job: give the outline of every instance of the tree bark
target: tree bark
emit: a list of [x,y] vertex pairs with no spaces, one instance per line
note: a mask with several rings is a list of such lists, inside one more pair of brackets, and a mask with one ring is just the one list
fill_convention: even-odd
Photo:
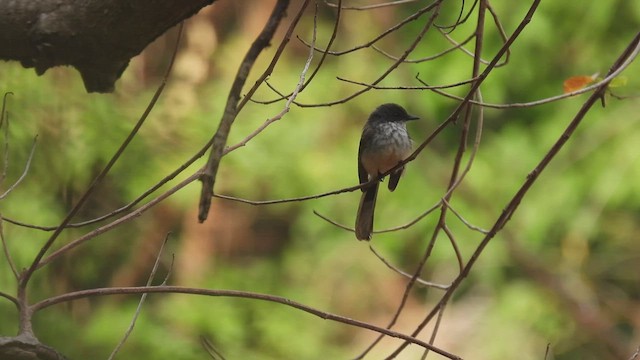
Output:
[[36,338],[21,336],[15,337],[0,337],[0,360],[66,360],[67,358],[63,355],[59,353],[54,349],[38,342]]
[[127,67],[130,59],[138,54],[153,40],[183,20],[193,15],[205,6],[216,0],[66,0],[0,0],[0,60],[19,61],[26,68],[33,67],[39,76],[53,66],[69,65],[75,67],[81,74],[87,92],[112,92],[116,81]]

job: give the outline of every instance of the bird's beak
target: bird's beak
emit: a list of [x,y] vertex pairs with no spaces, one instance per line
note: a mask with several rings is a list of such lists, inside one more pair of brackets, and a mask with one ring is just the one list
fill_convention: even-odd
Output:
[[420,118],[416,116],[410,115],[409,115],[407,119],[407,121],[414,120],[419,120]]

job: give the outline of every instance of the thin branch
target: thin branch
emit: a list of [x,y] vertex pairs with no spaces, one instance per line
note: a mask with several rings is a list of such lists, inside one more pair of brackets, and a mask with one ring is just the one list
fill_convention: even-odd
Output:
[[[326,50],[330,50],[337,36],[342,10],[341,3],[342,5],[342,0],[338,0],[338,7],[331,36],[327,44]],[[322,55],[319,60],[317,65],[314,70],[306,81],[302,86],[299,91],[300,93],[308,86],[319,71],[321,67],[326,59],[328,54],[327,52],[322,52]],[[280,95],[278,98],[272,100],[262,101],[253,99],[249,99],[253,102],[266,105],[274,103],[288,98],[293,95],[293,92],[287,95],[281,94],[270,85],[266,79],[265,83],[273,90]],[[314,33],[316,30],[314,24]],[[317,2],[316,4],[316,12],[317,10]],[[315,47],[315,40],[314,45]],[[314,22],[315,25],[315,19]]]
[[[507,35],[502,24],[499,19],[497,14],[491,5],[489,1],[486,1],[486,7],[491,15],[503,43],[507,41]],[[496,65],[498,67],[508,64],[510,59],[511,53],[510,48],[505,54],[505,58],[504,62]]]
[[4,292],[0,291],[0,297],[8,300],[15,304],[17,306],[19,306],[19,303],[17,298]]
[[33,143],[24,169],[21,175],[5,192],[0,195],[0,200],[4,199],[7,196],[23,181],[27,174],[29,170],[33,156],[35,152],[36,143],[37,139],[37,135],[33,141]]
[[[399,29],[410,22],[416,20],[426,13],[440,6],[441,0],[437,0],[432,3],[414,13],[378,35],[371,40],[367,42],[345,50],[341,51],[329,51],[329,49],[324,49],[314,48],[317,52],[325,53],[336,56],[344,55],[361,49],[370,47],[377,42],[383,38]],[[311,46],[302,39],[298,37],[301,42],[307,46]]]
[[5,92],[3,98],[2,107],[0,111],[0,126],[1,128],[4,124],[5,116],[7,114],[6,109],[6,103],[9,95],[14,95],[13,92]]
[[456,83],[450,84],[441,85],[423,86],[382,86],[365,83],[347,79],[341,77],[337,77],[338,80],[353,84],[359,85],[374,89],[383,90],[427,90],[438,89],[451,88],[460,86],[471,83],[477,80],[477,78],[465,80]]
[[[39,269],[41,261],[58,237],[76,214],[82,207],[109,172],[113,166],[119,159],[144,123],[162,93],[173,65],[177,52],[177,44],[171,58],[166,74],[147,107],[142,115],[127,137],[114,154],[107,164],[97,176],[82,196],[74,206],[42,247],[34,259],[31,265],[22,275],[20,281],[20,287],[25,288],[35,270]],[[181,22],[178,32],[178,37],[177,42],[179,42],[184,26]]]
[[[372,231],[374,234],[378,234],[383,233],[392,232],[408,228],[412,226],[419,221],[431,213],[435,210],[440,207],[441,203],[440,202],[425,211],[417,217],[405,224],[381,230]],[[339,223],[331,219],[326,216],[321,214],[315,210],[312,212],[317,216],[333,225],[348,231],[354,232],[354,229],[348,226]]]
[[[148,294],[144,293],[141,297],[129,326],[125,332],[124,336],[116,346],[108,358],[108,360],[114,359],[116,355],[125,343],[132,332],[134,328],[144,303]],[[157,270],[159,266],[162,253],[163,253],[164,247],[169,239],[170,233],[168,233],[165,238],[161,245],[157,255],[152,269],[146,284],[147,287],[151,286]],[[165,280],[161,285],[166,285],[166,277]]]
[[18,280],[19,276],[17,268],[13,260],[10,252],[4,235],[4,231],[3,220],[1,214],[0,215],[0,239],[2,243],[3,250],[5,257],[6,258],[10,268],[12,271],[16,280]]
[[49,255],[40,262],[38,268],[43,267],[63,254],[87,241],[92,239],[118,226],[135,219],[142,215],[142,214],[189,184],[197,180],[199,176],[199,173],[195,173],[185,179],[164,193],[153,199],[144,205],[128,214],[117,219],[112,222],[97,228],[90,232],[63,246]]
[[546,349],[545,351],[544,360],[549,360],[550,358],[548,357],[552,354],[550,352],[551,350],[551,344],[549,343],[547,343]]
[[201,343],[204,349],[205,349],[212,359],[217,360],[225,360],[225,358],[222,354],[222,353],[217,350],[210,340],[203,336],[200,336]]
[[219,290],[170,286],[133,287],[122,287],[100,288],[73,292],[49,298],[34,304],[31,308],[35,312],[54,305],[79,299],[98,296],[132,294],[155,293],[167,293],[200,295],[205,296],[242,298],[266,301],[285,305],[297,309],[324,319],[380,333],[412,343],[435,352],[450,359],[462,359],[455,355],[431,345],[423,341],[404,334],[379,327],[369,323],[326,312],[317,309],[301,303],[279,296],[244,291],[232,290]]
[[6,178],[8,172],[9,160],[9,117],[7,112],[5,108],[8,95],[13,93],[6,92],[4,96],[3,101],[2,110],[0,113],[0,127],[4,126],[4,150],[3,167],[2,172],[0,175],[0,183],[4,182]]
[[[439,11],[443,0],[437,0],[432,4],[433,8],[433,13],[429,18],[425,25],[413,41],[407,48],[397,61],[396,61],[389,67],[375,80],[370,84],[376,85],[383,80],[400,65],[417,46],[432,26],[433,23],[439,15]],[[304,103],[295,102],[296,105],[300,107],[324,107],[331,106],[347,102],[371,90],[373,88],[368,86],[341,99],[328,102],[320,103],[302,104]]]
[[[289,97],[283,109],[280,113],[264,122],[264,123],[238,143],[225,149],[227,153],[235,150],[240,147],[244,146],[252,139],[265,130],[268,126],[282,118],[290,110],[290,106],[304,86],[306,73],[308,72],[311,63],[313,59],[314,53],[313,48],[310,48],[308,57],[300,74],[298,82],[294,90]],[[316,3],[314,15],[314,20],[312,40],[312,44],[315,45],[317,33],[317,14],[318,8]]]
[[462,270],[464,266],[464,262],[459,248],[456,241],[455,242],[455,237],[449,228],[445,223],[442,227],[443,230],[449,239],[453,249],[454,249],[454,253],[455,253],[459,268],[459,271],[463,271]]
[[254,41],[245,55],[240,65],[228,95],[223,115],[213,138],[208,160],[200,175],[202,187],[199,204],[198,219],[202,224],[208,216],[216,178],[220,162],[223,156],[227,140],[233,124],[239,112],[274,68],[288,41],[291,33],[302,15],[304,9],[308,4],[310,0],[305,0],[300,10],[293,21],[268,67],[241,101],[240,93],[257,58],[260,54],[270,43],[277,28],[284,17],[289,4],[289,0],[278,0],[270,16],[261,32]]
[[[447,54],[455,50],[464,45],[474,38],[473,34],[468,37],[462,42],[441,52],[427,57],[416,59],[407,59],[403,60],[403,63],[420,63],[430,61],[442,57]],[[393,60],[398,60],[399,58],[386,52],[373,44],[372,48],[386,57]]]
[[365,6],[341,6],[339,1],[337,5],[324,0],[324,2],[327,6],[340,8],[346,10],[356,10],[361,11],[374,9],[386,7],[395,6],[407,3],[415,2],[418,0],[399,0],[385,3],[369,5]]
[[[395,272],[409,279],[410,279],[414,276],[401,270],[394,266],[375,250],[375,249],[370,242],[369,247],[372,253],[380,260],[390,269]],[[419,284],[427,287],[431,287],[442,290],[447,290],[449,287],[449,285],[440,284],[427,281],[417,277],[416,282]]]
[[[590,92],[600,87],[604,84],[608,84],[612,79],[616,77],[628,67],[638,55],[638,51],[635,51],[630,57],[622,66],[602,80],[591,85],[575,91],[563,94],[541,99],[529,102],[501,104],[481,102],[473,100],[469,101],[470,103],[484,107],[498,109],[521,108],[527,108],[546,104]],[[450,94],[438,89],[430,89],[434,92],[449,98],[456,100],[463,101],[464,98],[451,94]],[[424,86],[430,86],[425,82],[419,79],[418,79]]]
[[459,25],[467,22],[476,6],[477,6],[478,0],[475,0],[466,15],[463,16],[465,4],[465,0],[462,0],[460,10],[458,17],[454,23],[450,25],[441,25],[435,24],[436,28],[443,30],[448,29],[447,34],[451,34]]
[[441,199],[444,203],[453,214],[467,227],[472,230],[477,231],[483,234],[487,234],[489,232],[486,230],[481,228],[474,225],[470,223],[459,214],[445,199]]
[[412,226],[440,207],[441,203],[439,201],[438,203],[429,208],[417,217],[410,221],[402,225],[381,230],[376,231],[373,233],[381,233],[392,232],[400,230],[406,229]]
[[[430,339],[429,343],[432,345],[434,344],[436,336],[440,327],[442,319],[446,306],[443,306],[440,310],[432,333]],[[429,349],[425,349],[423,354],[421,358],[421,360],[425,360],[427,357],[429,353]]]

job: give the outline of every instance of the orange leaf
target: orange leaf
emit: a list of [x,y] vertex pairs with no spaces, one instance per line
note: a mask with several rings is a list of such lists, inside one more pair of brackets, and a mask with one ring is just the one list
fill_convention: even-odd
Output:
[[579,90],[587,86],[594,81],[595,77],[593,76],[587,76],[581,75],[583,76],[574,76],[569,78],[564,81],[563,85],[563,89],[565,94]]

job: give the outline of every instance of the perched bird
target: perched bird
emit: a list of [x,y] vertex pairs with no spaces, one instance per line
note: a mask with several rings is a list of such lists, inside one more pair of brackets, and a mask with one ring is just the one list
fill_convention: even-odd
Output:
[[[410,155],[412,151],[412,142],[407,132],[406,121],[420,119],[408,114],[404,108],[396,104],[389,103],[378,106],[369,117],[363,129],[358,152],[358,172],[360,184],[368,182],[393,168]],[[370,240],[373,228],[374,214],[379,182],[376,182],[370,186],[362,188],[363,193],[361,197],[356,218],[355,231],[358,240]],[[391,173],[388,185],[389,191],[394,191],[404,170],[404,166]]]

